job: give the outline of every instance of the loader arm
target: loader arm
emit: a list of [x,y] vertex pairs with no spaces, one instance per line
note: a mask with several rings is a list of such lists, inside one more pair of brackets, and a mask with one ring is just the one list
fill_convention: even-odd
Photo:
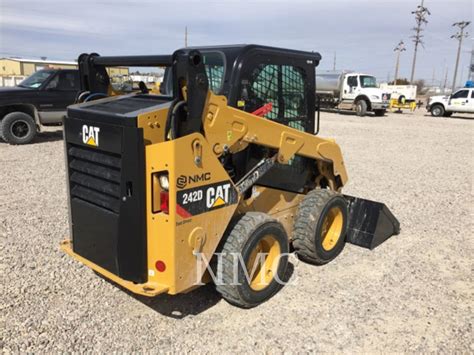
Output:
[[282,164],[287,164],[296,154],[316,160],[321,160],[332,164],[334,175],[340,178],[340,188],[347,182],[348,178],[343,159],[341,150],[334,140],[324,139],[252,114],[227,105],[227,99],[223,96],[218,96],[209,91],[202,119],[205,135],[210,145],[219,157],[225,151],[236,153],[246,148],[250,143],[278,149],[277,161]]
[[[243,110],[230,106],[226,96],[214,94],[209,88],[201,53],[195,49],[188,52],[180,51],[174,54],[173,65],[174,86],[173,90],[175,99],[174,107],[170,108],[170,112],[174,112],[179,103],[185,102],[187,107],[187,117],[183,119],[176,119],[170,118],[169,122],[186,122],[185,124],[171,123],[167,124],[172,139],[202,130],[214,153],[219,157],[223,154],[229,153],[234,154],[243,150],[250,144],[260,145],[278,150],[277,161],[281,164],[287,164],[296,155],[316,160],[318,169],[327,179],[332,190],[340,190],[348,180],[347,173],[344,164],[341,150],[334,140],[324,139],[307,132],[302,131]],[[307,115],[314,115],[314,110]]]

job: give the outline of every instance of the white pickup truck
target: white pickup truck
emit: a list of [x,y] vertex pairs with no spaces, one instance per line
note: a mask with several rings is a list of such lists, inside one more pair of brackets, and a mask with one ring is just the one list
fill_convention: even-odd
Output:
[[450,117],[454,113],[474,113],[474,88],[467,88],[467,87],[458,90],[451,95],[441,96],[433,96],[429,98],[426,109],[430,112],[432,116],[437,117]]

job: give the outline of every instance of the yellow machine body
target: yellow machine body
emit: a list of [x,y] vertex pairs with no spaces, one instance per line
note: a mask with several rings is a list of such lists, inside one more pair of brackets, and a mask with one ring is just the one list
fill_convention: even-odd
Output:
[[[100,274],[134,293],[147,296],[184,293],[212,280],[217,263],[228,281],[224,284],[215,283],[217,291],[229,302],[244,307],[252,307],[270,298],[280,287],[279,278],[285,275],[291,243],[300,259],[321,265],[335,258],[343,249],[345,241],[372,249],[399,231],[399,223],[384,204],[341,194],[348,177],[340,147],[333,139],[319,137],[319,113],[316,109],[315,69],[321,59],[320,54],[252,45],[179,49],[171,56],[101,57],[96,54],[83,54],[78,59],[81,76],[81,102],[69,107],[64,123],[68,183],[71,236],[60,244],[62,250]],[[159,95],[151,94],[143,84],[140,92],[127,95],[113,95],[105,67],[130,65],[147,66],[158,64],[167,67]],[[237,271],[231,256],[239,254],[245,264]],[[256,259],[266,253],[265,261],[258,266]],[[216,254],[226,254],[224,261],[216,260]],[[246,282],[242,275],[256,270]],[[233,276],[241,278],[237,286]],[[263,276],[262,284],[255,275]]]
[[[233,216],[248,211],[258,211],[265,212],[279,220],[291,237],[293,219],[299,203],[304,195],[260,186],[254,186],[250,199],[242,199],[230,177],[218,159],[225,149],[235,152],[242,150],[251,142],[278,149],[278,163],[286,164],[297,154],[317,159],[320,169],[333,189],[340,189],[343,185],[337,185],[335,175],[344,183],[348,180],[340,148],[334,140],[324,139],[228,106],[225,97],[216,95],[209,91],[202,119],[205,135],[195,133],[173,140],[165,141],[165,126],[169,105],[153,111],[143,113],[138,116],[138,126],[142,128],[145,142],[146,190],[147,257],[148,282],[137,284],[123,279],[74,252],[70,241],[63,242],[61,246],[63,250],[99,273],[135,293],[152,296],[165,292],[172,294],[189,291],[204,281],[208,264]],[[179,192],[201,188],[203,195],[198,198],[215,200],[216,192],[208,192],[209,188],[216,190],[220,187],[224,193],[223,203],[192,216],[181,213],[176,198]],[[161,172],[169,175],[169,215],[159,211],[161,187],[157,178]],[[179,181],[180,177],[188,181],[196,178],[180,188],[172,182]],[[166,267],[164,271],[157,271],[156,262],[162,262]]]

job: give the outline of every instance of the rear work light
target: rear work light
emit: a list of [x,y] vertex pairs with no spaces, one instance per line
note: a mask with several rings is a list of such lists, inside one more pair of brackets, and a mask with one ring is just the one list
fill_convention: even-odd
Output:
[[168,174],[163,174],[159,175],[159,183],[161,188],[166,191],[169,191],[169,183]]
[[167,171],[161,171],[152,174],[152,212],[155,213],[163,212],[164,213],[169,214],[169,175]]

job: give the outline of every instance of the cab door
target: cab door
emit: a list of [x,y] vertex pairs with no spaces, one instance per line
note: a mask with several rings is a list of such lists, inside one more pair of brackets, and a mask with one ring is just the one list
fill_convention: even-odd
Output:
[[470,90],[468,89],[462,89],[452,94],[448,102],[447,109],[447,111],[462,112],[469,112],[470,106]]
[[42,124],[60,123],[63,117],[66,113],[66,107],[74,103],[77,94],[80,89],[79,76],[78,70],[62,70],[57,72],[53,78],[48,83],[40,94],[42,98],[42,101],[38,108]]
[[474,89],[471,89],[470,91],[470,95],[469,95],[467,108],[469,113],[474,113]]
[[344,100],[348,100],[353,101],[356,97],[359,90],[358,77],[357,75],[348,75],[346,77],[343,89],[343,94],[342,99]]

